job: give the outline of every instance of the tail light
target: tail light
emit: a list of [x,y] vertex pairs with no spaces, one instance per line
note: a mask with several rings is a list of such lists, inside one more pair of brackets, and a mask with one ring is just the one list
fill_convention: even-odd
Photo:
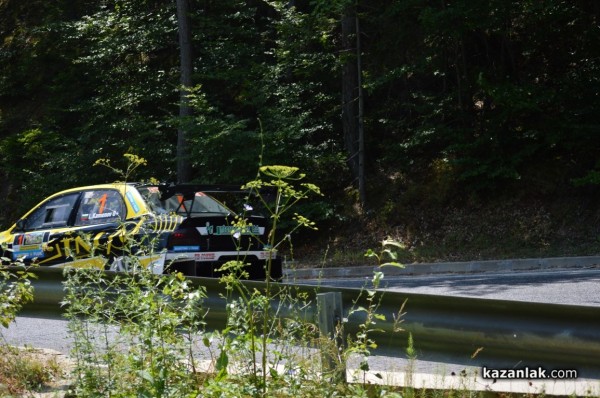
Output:
[[200,251],[200,238],[199,234],[197,230],[193,228],[182,228],[184,229],[179,229],[172,232],[169,238],[168,247],[169,248],[175,251],[189,251],[193,250]]

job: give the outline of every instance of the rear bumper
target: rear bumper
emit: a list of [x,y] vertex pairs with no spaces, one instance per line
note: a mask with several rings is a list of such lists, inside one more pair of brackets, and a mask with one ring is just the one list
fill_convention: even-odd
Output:
[[166,262],[184,261],[207,262],[215,262],[213,261],[223,262],[223,259],[227,258],[226,262],[237,259],[244,262],[246,258],[254,258],[258,260],[268,260],[270,256],[272,260],[277,258],[277,252],[267,251],[242,251],[244,252],[230,251],[200,252],[195,251],[168,251],[166,257]]
[[218,277],[224,275],[219,270],[224,263],[231,261],[239,261],[247,265],[245,269],[249,275],[248,279],[263,280],[266,278],[267,269],[270,261],[271,273],[271,278],[277,280],[281,279],[283,275],[281,259],[278,259],[275,252],[263,251],[249,251],[245,252],[170,252],[166,254],[165,268],[165,272],[171,272],[176,271],[188,276],[213,277]]

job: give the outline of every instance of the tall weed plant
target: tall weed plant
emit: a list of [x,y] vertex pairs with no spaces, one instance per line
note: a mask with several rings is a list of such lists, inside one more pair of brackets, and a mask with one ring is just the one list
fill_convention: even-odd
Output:
[[[314,380],[320,369],[300,347],[313,346],[319,337],[315,324],[306,321],[306,309],[311,306],[309,297],[289,287],[274,285],[271,273],[273,260],[280,246],[289,240],[292,233],[301,227],[316,229],[314,222],[297,213],[291,214],[298,203],[312,195],[321,195],[318,186],[301,181],[306,177],[297,168],[286,166],[262,166],[256,179],[246,184],[243,188],[260,201],[271,221],[270,233],[262,244],[270,251],[266,264],[266,278],[264,287],[258,289],[242,281],[245,265],[243,259],[227,263],[221,268],[228,273],[220,279],[226,287],[228,322],[226,329],[220,332],[221,342],[219,358],[217,362],[218,382],[228,375],[231,362],[250,365],[236,372],[236,377],[243,373],[250,383],[239,384],[244,390],[236,393],[257,396],[271,396],[279,394],[283,396],[297,395],[306,385],[302,380]],[[292,228],[284,235],[278,236],[279,224],[290,214]],[[234,221],[237,231],[242,232],[249,227],[247,218],[243,214]]]
[[30,271],[33,266],[27,266],[20,260],[13,262],[12,259],[2,258],[2,264],[7,264],[12,267],[18,267],[10,270],[4,265],[0,265],[0,323],[5,329],[14,321],[17,315],[24,305],[33,301],[33,288],[31,280],[35,278],[35,274]]
[[195,339],[203,329],[203,301],[206,296],[203,288],[192,288],[181,274],[155,275],[148,268],[138,267],[127,273],[106,273],[92,269],[70,269],[66,271],[65,295],[66,315],[74,345],[72,355],[76,363],[74,378],[74,394],[84,397],[181,397],[192,396],[196,390],[196,364],[192,353]]

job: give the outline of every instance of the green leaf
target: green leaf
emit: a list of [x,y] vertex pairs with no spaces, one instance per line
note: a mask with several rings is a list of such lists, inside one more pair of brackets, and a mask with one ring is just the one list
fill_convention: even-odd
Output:
[[360,363],[359,369],[362,371],[366,372],[370,370],[370,368],[368,362],[365,360]]
[[368,249],[366,253],[363,255],[366,257],[378,257],[378,256],[372,249]]
[[147,381],[151,383],[154,383],[154,378],[149,372],[144,370],[140,370],[139,372],[138,370],[138,374],[142,379]]
[[397,248],[398,249],[402,250],[406,249],[406,245],[402,243],[392,239],[387,239],[382,242],[382,246],[384,247],[389,246],[393,246]]
[[395,260],[397,259],[397,255],[396,252],[393,251],[388,249],[386,249],[382,252],[385,254],[393,260]]
[[217,360],[216,365],[216,369],[219,373],[224,372],[226,373],[229,360],[228,356],[225,350],[221,350],[221,352]]
[[380,314],[376,313],[372,316],[375,316],[373,317],[379,320],[384,321],[386,320],[386,318],[384,314]]
[[385,263],[380,265],[380,267],[388,266],[392,266],[398,268],[405,268],[405,265],[401,263],[397,262],[387,262]]

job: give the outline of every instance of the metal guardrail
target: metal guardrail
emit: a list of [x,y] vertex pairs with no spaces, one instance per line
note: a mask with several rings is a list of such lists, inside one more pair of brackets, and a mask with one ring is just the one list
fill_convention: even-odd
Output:
[[[373,353],[395,357],[404,357],[407,344],[407,332],[411,332],[420,358],[452,363],[483,364],[494,366],[511,364],[516,367],[531,366],[543,366],[550,369],[575,369],[594,375],[600,375],[600,307],[549,304],[388,292],[381,292],[378,313],[385,316],[385,321],[378,320],[376,327],[385,331],[372,334],[379,348]],[[34,271],[39,278],[32,281],[35,289],[34,302],[23,309],[21,315],[46,318],[61,318],[62,309],[59,304],[63,300],[62,269],[40,268]],[[211,329],[224,328],[226,321],[224,287],[216,279],[200,278],[188,278],[191,284],[205,287],[208,297],[205,301],[205,306],[210,309],[205,320]],[[292,291],[305,293],[316,299],[317,293],[341,292],[344,317],[348,317],[350,308],[361,305],[365,306],[364,296],[358,300],[360,289],[336,288],[301,285],[294,285]],[[349,333],[357,333],[360,324],[364,322],[364,315],[359,312],[349,317],[344,330]],[[405,332],[400,334],[393,332],[395,317],[405,301],[401,326]],[[317,320],[316,304],[305,312],[306,317]],[[247,281],[248,286],[262,289],[266,286],[263,282]],[[281,287],[293,287],[285,284],[275,284]],[[470,356],[479,351],[474,361]]]

